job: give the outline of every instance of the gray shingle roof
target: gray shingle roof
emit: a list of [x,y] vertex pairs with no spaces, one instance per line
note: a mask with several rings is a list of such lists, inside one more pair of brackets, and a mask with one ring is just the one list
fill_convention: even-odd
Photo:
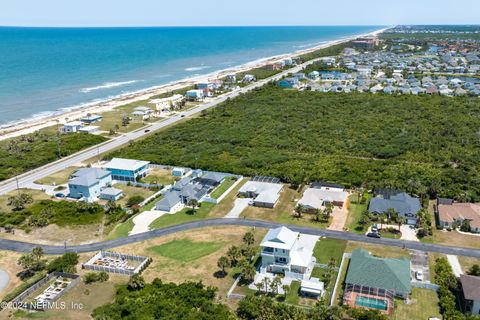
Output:
[[416,215],[420,211],[421,207],[419,199],[411,196],[403,192],[398,193],[386,194],[375,197],[370,202],[368,210],[374,213],[383,213],[388,211],[388,209],[393,209],[401,215],[410,214]]

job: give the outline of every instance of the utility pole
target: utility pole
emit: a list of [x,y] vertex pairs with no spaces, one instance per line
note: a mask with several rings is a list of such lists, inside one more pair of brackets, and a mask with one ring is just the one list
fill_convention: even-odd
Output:
[[20,195],[20,191],[18,178],[16,175],[15,179],[16,181],[17,191]]

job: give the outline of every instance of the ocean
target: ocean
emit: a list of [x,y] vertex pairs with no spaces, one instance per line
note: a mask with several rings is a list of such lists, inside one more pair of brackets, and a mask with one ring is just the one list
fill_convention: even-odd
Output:
[[0,27],[0,127],[23,120],[49,116],[120,95],[240,65],[252,61],[309,48],[328,41],[378,30],[380,26],[322,26],[318,27],[169,27],[147,28],[30,28]]

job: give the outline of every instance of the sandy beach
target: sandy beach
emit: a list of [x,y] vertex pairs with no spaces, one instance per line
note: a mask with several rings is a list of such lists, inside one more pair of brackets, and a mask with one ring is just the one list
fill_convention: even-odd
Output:
[[358,37],[370,35],[377,35],[387,29],[382,29],[366,34],[362,34],[331,41],[306,49],[286,54],[274,56],[258,60],[234,67],[199,76],[177,81],[163,85],[119,96],[112,99],[89,105],[82,107],[56,115],[43,118],[22,121],[11,126],[0,129],[0,140],[11,138],[35,132],[40,129],[80,119],[89,113],[100,113],[109,111],[113,109],[130,103],[149,99],[153,96],[191,86],[199,82],[204,82],[209,80],[221,78],[231,73],[239,73],[264,66],[270,63],[289,57],[294,57],[342,43],[352,40]]

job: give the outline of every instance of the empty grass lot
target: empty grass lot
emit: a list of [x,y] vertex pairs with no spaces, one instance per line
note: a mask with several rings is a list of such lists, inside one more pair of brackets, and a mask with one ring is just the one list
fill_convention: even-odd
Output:
[[170,259],[176,260],[182,262],[187,262],[196,260],[202,257],[207,256],[220,249],[224,245],[220,242],[194,242],[188,238],[183,239],[175,240],[161,245],[148,248],[148,250],[154,253]]
[[229,177],[225,179],[224,180],[221,184],[217,186],[210,196],[215,199],[217,199],[233,185],[237,180],[237,179],[233,177]]
[[126,237],[128,236],[130,231],[133,229],[134,225],[133,221],[133,217],[120,224],[115,227],[106,238],[106,240],[110,240],[119,238]]
[[427,319],[431,317],[436,317],[440,319],[442,318],[439,312],[438,301],[437,295],[434,291],[430,290],[417,288],[413,288],[412,291],[411,304],[406,304],[402,301],[397,300],[396,305],[392,319],[397,320]]
[[342,256],[345,250],[347,245],[347,241],[334,239],[330,238],[321,238],[317,243],[314,249],[314,255],[317,259],[317,263],[324,264],[328,264],[331,258],[335,259],[336,265],[339,266],[341,262]]
[[359,233],[361,234],[366,232],[366,228],[358,223],[363,212],[368,209],[368,206],[371,196],[369,193],[366,197],[366,202],[359,204],[358,202],[358,198],[357,194],[354,194],[349,197],[350,203],[348,210],[348,215],[346,225],[349,232]]
[[172,176],[172,172],[171,170],[155,168],[151,168],[148,175],[141,180],[142,182],[151,184],[155,184],[168,185],[173,183],[178,180],[180,179],[177,177]]
[[150,225],[150,229],[157,229],[192,221],[204,219],[207,217],[210,211],[214,206],[214,204],[208,203],[201,203],[201,207],[196,209],[196,213],[192,215],[191,208],[185,208],[179,212],[174,214],[167,214],[162,216],[157,219]]
[[39,184],[54,185],[64,184],[68,182],[69,177],[77,170],[80,169],[77,167],[70,167],[63,170],[57,172],[49,176],[43,178],[36,181],[35,182]]

